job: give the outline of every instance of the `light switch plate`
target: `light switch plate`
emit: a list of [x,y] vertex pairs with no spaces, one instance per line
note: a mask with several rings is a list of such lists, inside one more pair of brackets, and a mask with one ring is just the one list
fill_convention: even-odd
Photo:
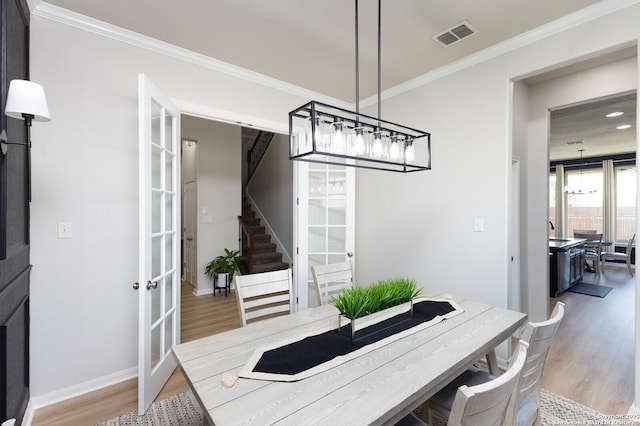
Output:
[[58,222],[58,239],[68,239],[72,238],[72,222]]
[[484,220],[481,218],[475,218],[474,221],[474,232],[483,232],[484,230]]

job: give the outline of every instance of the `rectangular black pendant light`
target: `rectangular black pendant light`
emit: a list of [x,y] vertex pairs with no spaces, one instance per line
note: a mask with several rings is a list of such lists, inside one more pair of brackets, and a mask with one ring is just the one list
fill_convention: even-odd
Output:
[[431,169],[431,141],[429,133],[387,121],[381,119],[381,62],[380,57],[381,35],[381,0],[378,1],[378,118],[370,117],[359,113],[358,0],[355,0],[356,90],[356,112],[314,101],[301,106],[289,113],[289,133],[290,159],[302,161],[407,173]]
[[[289,113],[290,159],[295,160],[398,172],[413,172],[431,169],[431,149],[430,134],[425,132],[314,101],[312,101]],[[415,159],[421,159],[425,165],[418,165]]]

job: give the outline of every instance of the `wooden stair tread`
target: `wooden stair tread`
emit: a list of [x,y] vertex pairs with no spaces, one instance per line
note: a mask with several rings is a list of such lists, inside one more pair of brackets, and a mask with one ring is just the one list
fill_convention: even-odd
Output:
[[289,268],[289,264],[282,261],[282,254],[277,251],[277,245],[271,241],[271,236],[266,233],[266,226],[260,225],[261,220],[256,217],[256,213],[251,209],[251,205],[243,198],[243,207],[242,214],[239,218],[246,232],[251,233],[252,245],[245,254],[247,261],[243,266],[243,273],[255,273],[266,272],[285,269]]
[[280,262],[275,262],[273,263],[269,263],[256,265],[255,264],[252,272],[255,273],[266,272],[278,270],[286,269],[290,268],[288,263]]

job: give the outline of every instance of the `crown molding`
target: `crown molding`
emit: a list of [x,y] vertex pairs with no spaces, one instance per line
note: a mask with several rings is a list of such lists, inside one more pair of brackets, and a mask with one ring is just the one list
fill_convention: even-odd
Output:
[[347,108],[352,107],[350,103],[273,78],[229,63],[140,34],[45,2],[39,2],[32,11],[33,15],[106,37],[182,61],[206,68],[267,87],[309,100],[313,99]]
[[[515,50],[526,46],[590,21],[639,3],[640,0],[603,0],[558,19],[472,54],[461,59],[409,80],[386,90],[381,93],[381,99],[387,99],[412,90],[429,83]],[[377,96],[371,96],[360,102],[362,106],[369,106],[377,104]]]
[[[45,2],[38,2],[31,14],[47,19],[117,40],[141,48],[199,66],[306,99],[313,99],[352,110],[355,104],[334,98],[225,62],[131,31],[86,16]],[[569,29],[633,5],[640,3],[640,0],[602,0],[592,5],[524,33],[409,80],[384,91],[380,95],[381,99],[391,98],[447,76],[544,39]],[[360,101],[360,105],[365,107],[377,104],[377,94]],[[39,0],[29,0],[35,3]]]

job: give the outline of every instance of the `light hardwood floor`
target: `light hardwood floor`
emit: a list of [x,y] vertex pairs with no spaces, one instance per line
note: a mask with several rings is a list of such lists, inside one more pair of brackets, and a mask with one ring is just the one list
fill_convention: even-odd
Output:
[[[76,426],[93,425],[128,412],[137,408],[137,379],[133,379],[80,396],[37,410],[32,423],[33,426]],[[236,302],[235,292],[226,297],[222,293],[215,296],[208,295],[197,297],[192,294],[193,288],[188,284],[183,283],[181,297],[181,341],[186,342],[239,327],[240,323]],[[173,374],[156,399],[160,400],[188,389],[188,385],[179,368]]]
[[[626,271],[625,267],[607,266],[603,275],[599,278],[592,274],[586,274],[584,282],[609,285],[615,289],[604,298],[600,298],[571,293],[565,293],[558,298],[549,300],[551,309],[557,300],[562,300],[566,305],[565,317],[552,344],[543,375],[543,387],[607,414],[626,414],[633,400],[634,360],[634,307],[635,281]],[[137,402],[137,381],[133,379],[128,381],[37,410],[32,424],[52,426],[65,425],[92,425],[135,409]],[[240,323],[234,294],[227,297],[223,295],[194,297],[190,285],[182,284],[182,341],[185,342],[238,327]],[[158,397],[158,401],[189,388],[178,368]]]
[[604,298],[565,292],[557,299],[551,299],[551,308],[558,299],[565,303],[565,316],[550,349],[543,376],[542,387],[606,414],[626,414],[633,401],[634,391],[634,358],[635,278],[630,276],[625,266],[610,265],[604,267],[604,273],[599,276],[588,272],[583,278],[583,282],[610,286],[614,289]]

